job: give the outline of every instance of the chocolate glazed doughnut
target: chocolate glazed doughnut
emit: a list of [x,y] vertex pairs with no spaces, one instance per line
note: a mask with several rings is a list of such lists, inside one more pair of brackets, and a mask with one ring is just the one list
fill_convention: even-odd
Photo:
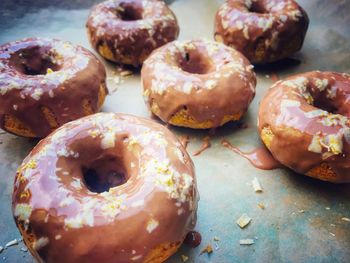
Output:
[[93,7],[87,22],[87,28],[90,41],[93,46],[101,56],[111,61],[136,66],[141,65],[153,50],[178,38],[179,29],[175,15],[163,1],[157,0],[110,0],[101,3]]
[[91,52],[80,46],[73,45],[69,42],[51,39],[30,38],[19,41],[8,43],[0,46],[0,125],[2,129],[17,135],[28,137],[44,137],[61,125],[72,120],[97,112],[103,104],[107,91],[105,84],[106,75],[105,68]]
[[256,78],[253,67],[243,55],[235,50],[224,45],[213,41],[196,40],[194,41],[175,41],[164,46],[155,51],[145,62],[142,68],[141,74],[144,91],[144,98],[151,111],[163,121],[174,125],[201,129],[214,128],[222,125],[229,121],[239,120],[246,111],[255,94]]
[[260,135],[264,143],[278,161],[295,171],[319,179],[337,183],[350,182],[350,106],[348,102],[350,98],[350,75],[331,72],[322,72],[316,71],[293,76],[285,80],[277,82],[268,92],[261,102],[259,110],[258,125]]
[[308,28],[309,20],[305,11],[293,0],[228,0],[221,6],[216,15],[215,22],[215,39],[235,48],[243,53],[253,64],[270,63],[287,57],[301,49]]
[[182,145],[168,129],[152,121],[129,115],[109,113],[99,113],[66,124],[41,141],[32,151],[19,168],[16,176],[13,197],[13,211],[16,223],[29,250],[39,262],[92,263],[135,262],[160,263],[176,252],[188,233],[195,227],[198,197],[193,163]]

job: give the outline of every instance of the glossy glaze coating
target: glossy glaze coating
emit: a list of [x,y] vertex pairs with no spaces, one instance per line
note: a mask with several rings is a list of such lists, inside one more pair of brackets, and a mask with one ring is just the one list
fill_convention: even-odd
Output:
[[92,53],[86,49],[61,40],[34,38],[29,38],[0,46],[0,120],[1,128],[16,134],[29,137],[43,137],[47,135],[53,130],[67,122],[98,111],[103,102],[107,91],[105,85],[106,72],[104,67]]
[[91,44],[102,56],[111,61],[136,66],[141,65],[153,50],[178,38],[179,29],[175,15],[163,1],[157,0],[110,0],[101,3],[93,7],[87,22],[87,28]]
[[220,8],[217,12],[215,20],[215,39],[235,48],[240,51],[254,64],[274,62],[274,61],[285,58],[290,55],[301,49],[308,26],[309,20],[305,11],[293,0],[227,0]]
[[[149,258],[158,258],[153,253],[167,253],[162,245],[175,244],[175,251],[195,225],[198,196],[193,164],[189,156],[177,138],[166,128],[152,121],[129,115],[109,113],[99,113],[69,123],[58,129],[36,146],[18,169],[13,196],[13,211],[16,222],[30,251],[39,262],[64,262],[68,263],[111,262],[161,262]],[[93,184],[89,184],[85,173],[86,169],[95,169],[95,176],[100,186],[105,183],[111,185],[110,190],[96,192],[92,191]],[[112,181],[117,179],[116,174],[123,180]],[[113,172],[115,176],[107,176]]]
[[196,128],[210,128],[217,127],[231,120],[239,119],[246,111],[255,94],[256,78],[253,67],[243,55],[235,50],[217,42],[200,40],[192,41],[175,41],[164,46],[155,51],[145,62],[142,68],[141,74],[144,91],[144,98],[151,111],[162,120],[175,125]]
[[255,167],[259,169],[266,170],[271,170],[279,168],[283,167],[282,166],[278,161],[274,159],[270,152],[264,147],[257,148],[250,152],[243,152],[237,147],[233,145],[228,141],[224,138],[221,143],[222,145],[223,146],[231,150],[236,153],[245,158]]
[[278,161],[299,173],[305,174],[323,180],[335,182],[350,182],[350,106],[349,102],[350,96],[350,75],[331,72],[325,72],[315,71],[293,76],[285,80],[277,82],[262,99],[259,109],[258,126],[261,137],[267,147]]

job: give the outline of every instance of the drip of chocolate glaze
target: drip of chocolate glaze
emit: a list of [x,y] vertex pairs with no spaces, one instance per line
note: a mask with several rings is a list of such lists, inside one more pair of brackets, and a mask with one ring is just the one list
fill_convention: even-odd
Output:
[[271,154],[265,147],[261,147],[253,150],[253,151],[246,153],[243,152],[238,148],[234,146],[229,142],[227,140],[223,139],[222,141],[222,145],[227,148],[231,150],[245,158],[254,166],[257,168],[264,170],[271,170],[279,168],[283,167],[282,166]]
[[184,243],[190,247],[194,248],[199,246],[201,242],[202,238],[200,233],[196,231],[190,231],[187,235],[184,241]]

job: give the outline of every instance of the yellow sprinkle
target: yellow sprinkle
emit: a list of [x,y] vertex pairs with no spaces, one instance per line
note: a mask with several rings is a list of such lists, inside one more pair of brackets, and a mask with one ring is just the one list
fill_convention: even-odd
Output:
[[328,136],[329,140],[329,146],[331,150],[334,154],[338,154],[342,153],[342,147],[343,147],[342,143],[336,135],[330,135]]
[[181,255],[181,258],[183,262],[184,262],[188,261],[189,257],[185,255]]
[[35,169],[37,166],[37,164],[35,160],[30,160],[25,166],[25,168]]
[[97,130],[90,130],[89,133],[92,138],[95,138],[99,136],[99,131]]
[[20,198],[23,199],[21,198],[26,198],[30,197],[30,194],[28,189],[26,190],[25,191],[21,193]]

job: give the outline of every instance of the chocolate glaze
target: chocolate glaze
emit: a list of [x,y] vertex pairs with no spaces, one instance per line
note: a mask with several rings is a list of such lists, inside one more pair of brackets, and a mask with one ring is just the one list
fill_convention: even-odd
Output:
[[125,63],[126,59],[131,61],[127,63],[137,66],[143,63],[143,62],[153,50],[178,38],[179,29],[175,15],[163,1],[155,0],[109,0],[96,5],[92,9],[87,22],[87,27],[91,44],[98,52],[100,46],[104,45],[108,46],[114,57],[112,60],[116,62]]
[[[13,198],[13,211],[16,222],[30,251],[38,261],[49,262],[83,263],[96,262],[143,262],[150,251],[159,245],[169,242],[180,244],[195,226],[198,197],[193,163],[182,145],[168,129],[152,121],[129,115],[109,113],[99,113],[69,123],[58,129],[38,144],[26,158],[19,169],[16,177]],[[123,174],[126,182],[101,193],[91,192],[85,182],[82,167],[93,168],[98,171],[97,177],[103,176],[103,172],[97,167],[104,167],[105,171],[112,170]]]
[[200,148],[193,153],[193,156],[197,156],[199,155],[207,149],[211,147],[210,137],[208,136],[206,136],[203,140],[203,142]]
[[83,99],[89,101],[92,111],[96,112],[98,108],[98,98],[100,87],[105,85],[106,73],[104,67],[96,57],[88,50],[80,46],[76,46],[64,41],[53,39],[31,38],[0,45],[0,127],[4,129],[4,119],[6,115],[14,116],[34,132],[37,137],[43,137],[49,134],[52,130],[42,111],[43,106],[51,110],[59,126],[67,122],[81,117],[85,115],[82,104]]
[[201,40],[195,40],[193,41],[175,41],[164,46],[155,51],[145,62],[142,68],[141,75],[144,91],[144,97],[147,104],[150,108],[156,106],[159,110],[155,113],[163,122],[168,122],[175,114],[184,108],[197,122],[211,121],[214,127],[220,126],[225,116],[238,114],[246,112],[250,103],[255,95],[256,78],[253,67],[243,55],[235,50],[217,42]]
[[335,177],[326,179],[333,182],[350,182],[350,103],[350,75],[331,72],[314,71],[293,76],[278,82],[269,90],[260,103],[258,121],[258,128],[261,135],[268,128],[271,132],[271,141],[267,146],[275,158],[284,165],[299,173],[305,174],[313,168],[326,162],[335,173]]
[[293,0],[227,0],[220,8],[216,14],[215,23],[215,39],[235,48],[240,51],[254,64],[272,62],[286,57],[301,49],[308,26],[309,20],[305,11]]
[[187,235],[184,241],[184,243],[192,248],[198,247],[201,243],[202,238],[200,233],[196,231],[190,231]]
[[190,137],[187,135],[181,135],[183,136],[179,136],[179,140],[185,149],[187,149],[187,147],[190,141]]
[[234,146],[228,141],[224,139],[222,141],[222,145],[227,148],[247,159],[251,164],[257,168],[264,170],[271,170],[279,168],[283,167],[282,166],[271,154],[265,147],[261,147],[247,153],[243,152],[238,148]]

